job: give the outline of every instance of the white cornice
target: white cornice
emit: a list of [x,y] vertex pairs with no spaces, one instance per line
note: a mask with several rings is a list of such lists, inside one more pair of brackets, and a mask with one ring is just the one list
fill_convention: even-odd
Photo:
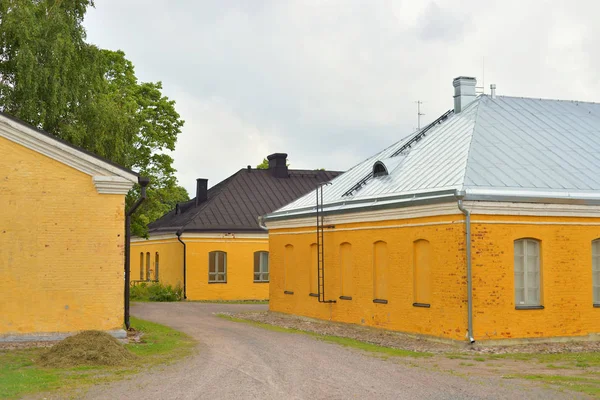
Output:
[[[181,240],[190,239],[213,239],[217,240],[236,239],[268,239],[268,231],[264,233],[221,233],[217,232],[213,233],[191,232],[184,232],[181,236]],[[177,240],[177,236],[173,233],[168,234],[160,234],[152,235],[151,233],[148,239],[133,237],[130,242],[134,243],[153,242],[159,240],[163,241],[166,240],[173,239]]]
[[[600,206],[588,205],[560,204],[523,203],[501,202],[466,201],[463,205],[474,215],[538,216],[551,217],[595,217],[600,218]],[[461,214],[457,207],[457,202],[449,202],[437,204],[409,207],[353,213],[328,215],[324,219],[324,225],[331,225],[381,221],[387,221],[448,215]],[[308,217],[284,220],[266,221],[266,226],[270,229],[281,229],[311,227],[316,226],[316,217],[314,216]]]
[[0,136],[78,170],[91,176],[98,192],[104,194],[126,194],[137,180],[137,176],[108,163],[46,135],[22,123],[15,121],[0,114]]

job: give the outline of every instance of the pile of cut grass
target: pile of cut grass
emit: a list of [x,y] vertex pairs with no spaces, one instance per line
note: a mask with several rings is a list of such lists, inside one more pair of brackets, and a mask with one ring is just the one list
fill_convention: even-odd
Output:
[[67,368],[81,366],[115,366],[126,365],[138,357],[128,350],[116,339],[109,334],[104,332],[89,330],[69,337],[52,347],[42,354],[39,360],[39,364],[45,367],[60,368]]

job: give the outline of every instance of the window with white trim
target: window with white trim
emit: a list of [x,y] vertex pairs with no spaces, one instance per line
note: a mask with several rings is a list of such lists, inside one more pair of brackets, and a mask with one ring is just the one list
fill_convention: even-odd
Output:
[[227,253],[222,251],[213,251],[209,253],[209,283],[226,283],[227,279]]
[[526,239],[519,239],[514,241],[514,273],[515,303],[516,307],[523,306],[541,306],[540,251],[540,241],[528,238]]
[[254,253],[254,282],[269,282],[269,253],[264,251],[258,251]]
[[593,296],[593,304],[600,304],[600,239],[595,239],[597,240],[592,241],[592,274]]

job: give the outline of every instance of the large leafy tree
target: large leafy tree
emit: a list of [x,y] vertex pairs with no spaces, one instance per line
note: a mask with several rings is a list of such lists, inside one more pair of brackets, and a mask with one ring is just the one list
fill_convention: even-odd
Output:
[[[143,236],[147,234],[147,224],[164,214],[178,202],[188,200],[188,193],[178,185],[174,175],[173,160],[164,150],[174,150],[177,137],[184,123],[175,109],[175,102],[162,95],[162,83],[138,82],[133,65],[121,51],[103,50],[85,42],[86,36],[82,23],[87,8],[94,5],[92,0],[0,0],[0,109],[72,143],[139,172],[151,178],[151,186],[148,192],[148,199],[132,220],[132,233]],[[134,201],[140,189],[136,187],[127,196],[128,205]]]

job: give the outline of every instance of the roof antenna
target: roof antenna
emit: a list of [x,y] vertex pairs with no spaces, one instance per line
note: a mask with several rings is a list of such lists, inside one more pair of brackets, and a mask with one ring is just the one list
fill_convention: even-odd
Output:
[[417,131],[420,131],[421,129],[421,116],[426,115],[423,113],[421,113],[420,105],[424,103],[418,99],[415,103],[417,103],[418,109],[418,126]]
[[485,94],[485,57],[482,57],[482,85],[476,87],[476,90],[478,90],[480,94]]

